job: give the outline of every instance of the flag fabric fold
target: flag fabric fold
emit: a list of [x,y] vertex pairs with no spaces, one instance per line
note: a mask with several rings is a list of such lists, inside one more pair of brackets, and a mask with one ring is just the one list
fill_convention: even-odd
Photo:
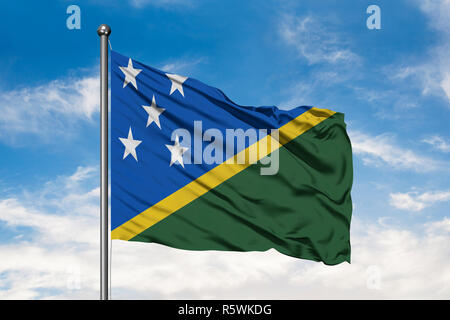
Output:
[[317,261],[332,265],[350,260],[350,226],[352,207],[350,194],[353,176],[351,144],[347,135],[343,114],[326,109],[304,106],[282,111],[276,107],[253,107],[236,105],[221,91],[188,77],[160,71],[113,51],[111,57],[111,239],[160,243],[175,248],[191,250],[262,251],[273,248],[286,255]]

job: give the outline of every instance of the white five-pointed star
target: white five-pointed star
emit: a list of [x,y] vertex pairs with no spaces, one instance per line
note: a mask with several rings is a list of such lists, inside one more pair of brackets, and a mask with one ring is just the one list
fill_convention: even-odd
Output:
[[177,90],[180,92],[183,97],[184,97],[183,84],[188,78],[189,77],[186,77],[174,74],[170,74],[166,73],[166,76],[170,79],[172,83],[171,84],[170,95]]
[[136,161],[138,161],[136,151],[136,147],[143,141],[135,140],[133,138],[132,131],[130,126],[128,136],[127,138],[119,138],[122,143],[125,147],[123,158],[124,159],[130,154],[134,157]]
[[128,66],[127,67],[123,67],[119,66],[120,70],[124,73],[125,77],[123,85],[123,88],[125,88],[127,84],[131,82],[136,89],[137,90],[136,76],[143,70],[141,69],[135,69],[133,66],[131,58],[129,58]]
[[159,116],[166,110],[163,108],[158,108],[156,104],[155,97],[153,94],[152,102],[151,106],[142,106],[148,114],[148,119],[146,127],[148,127],[151,123],[155,122],[157,126],[161,129],[160,121],[159,120]]
[[184,147],[182,147],[179,143],[179,138],[177,134],[176,137],[174,145],[166,145],[166,146],[169,150],[171,153],[171,158],[170,165],[171,167],[173,163],[177,162],[184,168],[183,158],[183,154],[190,148]]

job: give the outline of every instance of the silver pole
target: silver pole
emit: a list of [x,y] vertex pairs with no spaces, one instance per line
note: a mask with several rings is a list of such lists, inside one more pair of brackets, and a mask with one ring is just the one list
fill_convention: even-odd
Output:
[[97,32],[100,37],[100,117],[101,121],[100,138],[100,170],[101,174],[100,179],[100,263],[100,300],[108,300],[109,296],[109,271],[108,267],[109,259],[109,239],[108,216],[108,38],[111,32],[111,28],[105,24],[101,24],[97,30]]

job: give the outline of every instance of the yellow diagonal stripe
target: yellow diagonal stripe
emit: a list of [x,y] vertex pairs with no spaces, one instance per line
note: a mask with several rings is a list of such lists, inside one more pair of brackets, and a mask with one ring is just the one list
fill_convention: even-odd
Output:
[[[279,138],[277,142],[270,134],[266,136],[234,156],[233,161],[227,161],[222,163],[188,184],[113,230],[110,235],[112,239],[130,240],[148,228],[152,226],[219,185],[282,146],[291,141],[308,130],[334,114],[336,112],[326,109],[312,108],[305,112],[279,128]],[[252,162],[238,163],[237,159],[242,159],[243,155],[247,159],[254,159]]]

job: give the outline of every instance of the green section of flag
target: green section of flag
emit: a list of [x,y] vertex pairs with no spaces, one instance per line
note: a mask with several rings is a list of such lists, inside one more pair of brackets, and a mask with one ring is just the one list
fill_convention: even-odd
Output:
[[346,133],[343,114],[337,113],[285,145],[279,149],[279,171],[276,175],[268,176],[259,175],[261,164],[255,164],[236,175],[133,238],[130,241],[154,242],[177,248],[192,250],[265,251],[271,248],[290,256],[317,261],[332,265],[346,261],[350,262],[350,225],[352,206],[350,194],[353,176],[351,144]]

